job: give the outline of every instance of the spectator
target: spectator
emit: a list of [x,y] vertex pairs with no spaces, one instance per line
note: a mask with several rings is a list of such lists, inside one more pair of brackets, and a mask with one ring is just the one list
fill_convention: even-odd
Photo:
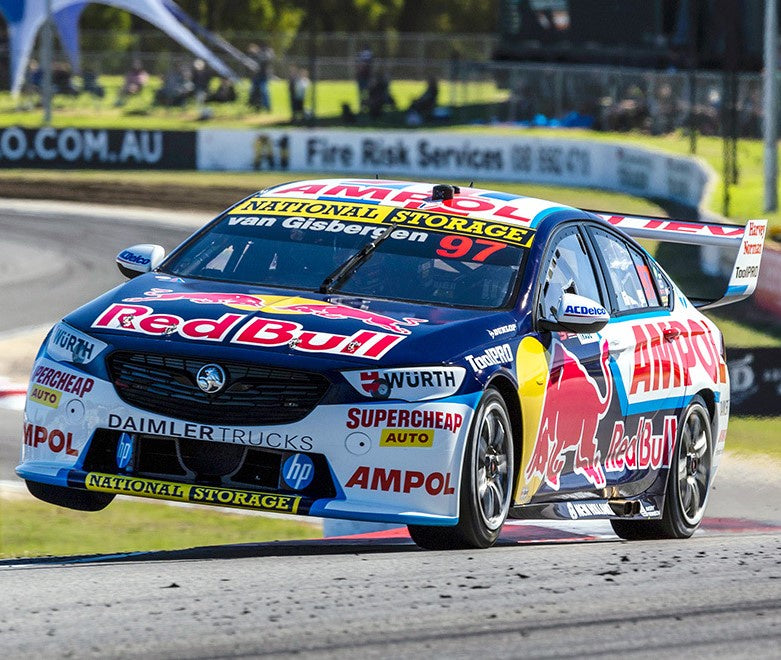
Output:
[[407,113],[407,123],[411,125],[419,125],[422,121],[430,119],[437,105],[439,89],[437,80],[433,76],[428,79],[426,88],[423,94],[411,103]]
[[158,105],[173,107],[183,106],[189,98],[193,95],[194,87],[189,69],[185,70],[175,70],[171,69],[164,77],[162,86],[158,89],[155,95],[154,103]]
[[273,49],[265,43],[261,43],[261,45],[251,44],[248,49],[249,54],[257,64],[258,68],[251,80],[251,86],[249,100],[249,105],[257,110],[270,112],[271,108],[270,103],[269,86],[269,81],[272,75],[272,65],[275,55]]
[[288,89],[291,111],[291,122],[295,121],[296,100],[295,102],[295,88],[298,72],[296,67],[291,65],[289,69],[288,82]]
[[52,88],[54,94],[63,94],[71,96],[78,96],[80,92],[73,83],[70,65],[66,63],[54,63],[52,70]]
[[364,45],[358,55],[356,67],[356,80],[358,88],[359,98],[359,107],[361,112],[367,108],[369,87],[372,78],[373,60],[373,54],[368,45]]
[[206,97],[206,102],[223,103],[227,103],[234,102],[237,97],[233,81],[225,77],[221,77],[217,89]]
[[124,82],[116,102],[117,107],[124,105],[128,96],[136,95],[140,93],[148,82],[149,75],[145,70],[140,60],[134,60],[131,67],[125,75]]
[[311,83],[306,69],[299,69],[292,82],[291,97],[292,123],[303,122],[307,115],[305,108],[305,102]]
[[24,84],[23,91],[30,93],[39,93],[42,86],[43,72],[37,60],[32,57],[29,62]]
[[211,79],[211,73],[207,70],[205,62],[199,58],[194,60],[192,68],[191,77],[193,88],[193,93],[198,104],[202,104],[207,96],[209,84]]
[[83,71],[82,78],[83,86],[82,91],[86,92],[98,99],[104,98],[105,94],[105,88],[99,84],[97,74],[92,68],[87,68]]
[[396,109],[395,101],[390,93],[389,80],[384,72],[379,72],[374,78],[368,89],[367,107],[369,116],[373,119],[379,119],[387,105],[392,111]]

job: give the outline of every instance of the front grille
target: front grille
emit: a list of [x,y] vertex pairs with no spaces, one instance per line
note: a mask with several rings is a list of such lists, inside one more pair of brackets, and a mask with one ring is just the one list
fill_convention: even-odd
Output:
[[98,428],[93,437],[84,460],[83,469],[87,472],[97,472],[163,480],[172,482],[230,488],[269,491],[300,495],[314,499],[335,497],[336,492],[328,463],[324,455],[308,453],[314,468],[314,476],[310,484],[300,490],[296,490],[287,485],[280,474],[285,460],[297,452],[251,447],[227,443],[202,441],[183,438],[139,434],[133,436],[133,448],[130,463],[121,471],[117,465],[117,444],[121,432]]
[[[236,425],[262,425],[291,423],[301,419],[317,406],[329,387],[329,381],[319,374],[293,370],[252,365],[221,360],[215,361],[194,358],[119,351],[108,356],[107,364],[115,390],[123,401],[147,411],[205,424]],[[217,394],[207,394],[197,386],[196,375],[202,366],[215,362],[224,369],[227,379],[225,387]]]

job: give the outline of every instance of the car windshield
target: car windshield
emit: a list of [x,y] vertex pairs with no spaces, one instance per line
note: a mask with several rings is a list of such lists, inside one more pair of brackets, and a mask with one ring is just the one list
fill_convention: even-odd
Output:
[[[207,231],[198,235],[170,257],[161,270],[175,276],[318,291],[327,277],[369,243],[383,236],[390,225],[397,226],[357,267],[330,290],[352,295],[467,307],[498,308],[509,304],[533,233],[526,229],[503,224],[384,207],[381,222],[377,218],[346,221],[337,215],[335,208],[317,217],[277,214],[245,215],[233,208]],[[462,231],[450,232],[441,228],[455,225]]]

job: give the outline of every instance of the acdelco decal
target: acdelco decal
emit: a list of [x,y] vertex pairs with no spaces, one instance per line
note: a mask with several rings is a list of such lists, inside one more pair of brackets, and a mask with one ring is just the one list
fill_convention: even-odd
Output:
[[24,444],[33,447],[37,447],[43,444],[47,444],[50,451],[54,453],[60,453],[64,451],[67,455],[74,456],[78,456],[78,451],[72,448],[72,433],[66,433],[58,429],[48,429],[42,426],[25,423],[24,428]]
[[611,439],[610,447],[605,462],[605,470],[609,472],[619,472],[625,470],[656,469],[670,465],[670,459],[674,449],[677,431],[677,418],[673,416],[665,416],[663,422],[663,431],[661,435],[654,435],[652,421],[643,417],[639,419],[636,432],[631,438],[625,435],[625,427],[622,421],[615,422]]
[[434,431],[427,429],[418,430],[410,429],[383,429],[381,433],[380,444],[381,447],[432,447],[434,438]]
[[699,364],[713,382],[718,382],[720,360],[719,351],[709,330],[703,325],[692,319],[688,323],[688,328],[680,321],[639,324],[632,327],[635,340],[634,360],[631,384],[629,390],[630,395],[642,392],[650,392],[675,387],[692,385],[690,370]]
[[344,486],[348,488],[357,488],[369,490],[377,490],[385,492],[409,493],[422,488],[431,496],[444,495],[452,495],[455,491],[451,483],[451,473],[434,472],[428,475],[419,471],[405,471],[397,469],[387,469],[376,467],[359,466]]
[[379,408],[349,408],[348,413],[347,428],[352,429],[378,427],[407,428],[425,428],[446,430],[457,433],[463,422],[463,416],[459,413],[434,410]]
[[354,219],[374,223],[381,223],[394,210],[390,207],[385,207],[372,204],[365,204],[350,202],[322,201],[307,201],[267,197],[256,197],[247,200],[230,210],[230,214],[250,214],[331,219]]
[[94,386],[94,379],[90,377],[86,377],[49,367],[39,365],[35,369],[31,378],[32,382],[36,384],[49,387],[65,393],[72,394],[82,397],[91,391]]
[[[350,335],[346,335],[304,330],[302,325],[294,322],[256,317],[250,318],[235,334],[230,343],[252,346],[265,347],[287,346],[298,351],[349,355],[373,359],[379,359],[405,337],[369,330],[360,330]],[[108,307],[92,324],[92,328],[105,328],[158,336],[177,334],[188,340],[221,341],[240,323],[249,317],[243,314],[224,314],[219,319],[199,318],[186,321],[177,315],[154,313],[152,308],[142,305],[127,305],[115,303]]]
[[154,480],[99,473],[87,473],[84,487],[92,491],[115,493],[214,505],[294,513],[298,511],[301,497],[259,492],[244,491],[166,482]]

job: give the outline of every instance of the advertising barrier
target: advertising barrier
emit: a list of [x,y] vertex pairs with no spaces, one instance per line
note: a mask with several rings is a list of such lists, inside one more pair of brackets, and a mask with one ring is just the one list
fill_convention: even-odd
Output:
[[290,129],[253,130],[203,129],[196,131],[160,131],[46,127],[35,129],[13,126],[0,129],[0,167],[26,168],[159,169],[185,169],[243,171],[262,170],[346,174],[460,182],[493,180],[615,190],[633,195],[663,199],[698,208],[705,197],[714,173],[700,160],[614,143],[517,135],[507,136],[479,135],[425,131],[367,131]]
[[196,132],[64,128],[60,129],[49,127],[33,129],[12,126],[0,130],[0,167],[75,169],[89,168],[98,169],[196,169]]
[[768,416],[781,415],[781,348],[727,348],[727,358],[731,389],[731,413],[737,415]]
[[757,306],[781,319],[781,246],[771,243],[767,243],[763,251],[760,269],[760,275],[754,295],[754,301]]
[[203,129],[197,135],[197,168],[203,170],[272,170],[342,174],[359,173],[366,175],[448,181],[496,180],[606,189],[646,197],[656,197],[698,208],[714,175],[709,167],[698,160],[620,144],[560,138],[478,135],[423,131],[394,131],[372,132],[337,130],[274,130],[260,131]]

